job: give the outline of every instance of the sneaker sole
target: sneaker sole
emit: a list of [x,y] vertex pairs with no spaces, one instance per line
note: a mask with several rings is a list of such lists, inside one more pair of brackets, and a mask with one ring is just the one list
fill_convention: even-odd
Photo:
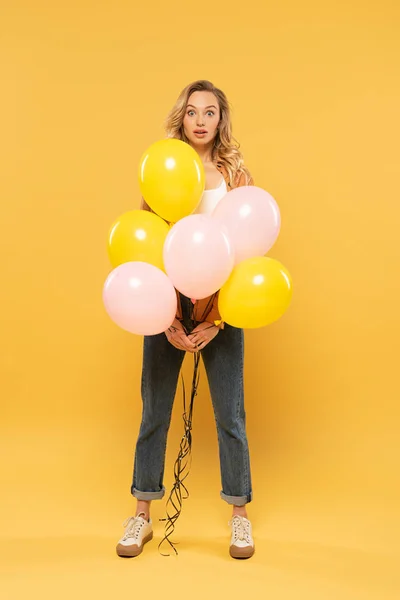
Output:
[[250,546],[242,548],[237,547],[233,545],[232,544],[229,551],[230,555],[232,558],[243,559],[249,558],[253,556],[255,551],[255,546]]
[[122,544],[118,544],[116,548],[116,553],[117,551],[118,556],[126,558],[135,557],[142,553],[144,545],[148,542],[153,538],[153,532],[149,533],[143,540],[141,546],[135,545],[126,546]]

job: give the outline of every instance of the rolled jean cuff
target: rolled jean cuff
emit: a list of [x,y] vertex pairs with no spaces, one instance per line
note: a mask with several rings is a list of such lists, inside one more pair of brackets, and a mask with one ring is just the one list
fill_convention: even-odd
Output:
[[139,500],[149,501],[153,500],[162,499],[165,494],[165,488],[163,485],[161,491],[151,492],[147,492],[138,490],[132,486],[131,490],[131,494]]
[[224,494],[221,490],[220,494],[221,498],[227,502],[229,504],[235,505],[238,506],[242,506],[252,501],[253,497],[253,493],[251,491],[249,495],[241,496],[231,496]]

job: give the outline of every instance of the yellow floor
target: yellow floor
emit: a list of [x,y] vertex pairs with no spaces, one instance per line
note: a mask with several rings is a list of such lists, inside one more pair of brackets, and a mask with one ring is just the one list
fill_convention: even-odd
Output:
[[[400,526],[395,469],[392,477],[379,481],[376,468],[368,486],[361,469],[352,468],[351,458],[359,455],[350,453],[346,462],[336,460],[330,465],[325,455],[325,473],[312,462],[301,461],[292,456],[288,462],[283,454],[272,464],[255,455],[253,461],[254,500],[247,506],[256,545],[255,555],[250,560],[234,560],[229,555],[231,507],[219,498],[220,478],[215,434],[206,436],[197,427],[195,452],[187,484],[190,496],[186,498],[172,540],[178,543],[178,556],[162,556],[157,547],[163,535],[167,496],[151,505],[151,514],[154,525],[154,537],[138,558],[122,559],[116,555],[115,546],[123,531],[122,523],[136,508],[129,492],[132,457],[128,447],[133,446],[134,436],[126,434],[117,444],[110,441],[114,429],[111,424],[108,434],[99,427],[82,431],[76,426],[71,434],[66,426],[62,429],[25,430],[23,435],[4,431],[0,441],[0,454],[4,457],[0,517],[0,600],[100,599],[135,598],[139,594],[152,598],[190,600],[194,598],[284,600],[400,600]],[[172,485],[172,468],[181,427],[180,421],[176,415],[168,446],[165,483],[168,493]],[[167,554],[169,546],[165,544],[161,550]]]
[[312,519],[287,512],[263,519],[261,514],[252,519],[256,546],[256,554],[249,560],[234,560],[228,555],[229,531],[224,515],[229,516],[224,506],[207,512],[194,507],[185,507],[178,523],[174,540],[179,541],[178,556],[162,557],[159,552],[158,545],[163,533],[163,525],[156,521],[162,514],[161,505],[153,513],[155,536],[138,558],[122,559],[115,554],[115,545],[122,528],[115,514],[110,520],[104,514],[104,523],[97,515],[98,531],[81,535],[77,532],[65,533],[65,523],[59,514],[61,536],[34,537],[30,535],[29,510],[19,516],[25,524],[26,537],[1,539],[1,600],[67,598],[135,598],[139,594],[152,598],[237,598],[331,600],[357,599],[399,600],[399,565],[394,552],[358,548],[347,540],[340,541],[329,523],[321,527],[320,536],[329,537],[331,542],[310,541],[319,537],[318,530],[312,528]]

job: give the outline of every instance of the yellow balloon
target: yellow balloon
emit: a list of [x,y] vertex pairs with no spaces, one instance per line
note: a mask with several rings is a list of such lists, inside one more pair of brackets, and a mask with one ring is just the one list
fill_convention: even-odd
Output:
[[114,268],[123,263],[131,261],[140,261],[149,263],[165,271],[163,259],[163,248],[166,237],[170,229],[167,223],[158,216],[148,211],[140,210],[133,210],[125,213],[116,220],[109,231],[108,240],[108,251],[111,263]]
[[262,327],[278,320],[288,308],[292,297],[292,281],[289,272],[279,261],[268,257],[254,257],[242,261],[234,268],[229,279],[220,290],[218,304],[221,317],[226,323],[239,328],[255,328]]
[[169,138],[155,143],[148,148],[141,158],[139,166],[139,182],[142,195],[147,203],[155,213],[170,222],[176,223],[180,219],[192,213],[200,202],[205,186],[205,176],[203,164],[197,152],[188,144],[180,140]]

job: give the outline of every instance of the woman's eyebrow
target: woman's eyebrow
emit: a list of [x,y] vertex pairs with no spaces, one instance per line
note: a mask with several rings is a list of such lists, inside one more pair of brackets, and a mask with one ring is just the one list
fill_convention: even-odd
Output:
[[[218,108],[214,105],[208,105],[210,106],[206,106],[205,109],[210,108],[216,108],[214,109]],[[188,104],[187,107],[192,106],[190,107],[197,108],[194,105],[190,104]]]

